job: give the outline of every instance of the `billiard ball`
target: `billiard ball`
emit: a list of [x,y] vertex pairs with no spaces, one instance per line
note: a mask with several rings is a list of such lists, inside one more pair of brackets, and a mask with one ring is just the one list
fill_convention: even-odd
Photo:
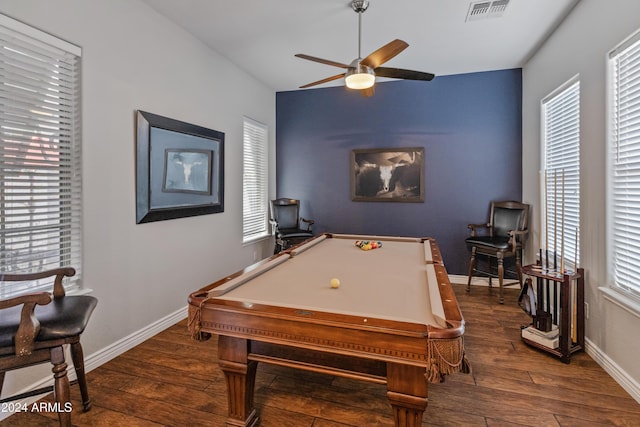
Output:
[[330,280],[330,284],[331,288],[338,288],[340,286],[340,282],[339,279],[335,278],[333,278]]

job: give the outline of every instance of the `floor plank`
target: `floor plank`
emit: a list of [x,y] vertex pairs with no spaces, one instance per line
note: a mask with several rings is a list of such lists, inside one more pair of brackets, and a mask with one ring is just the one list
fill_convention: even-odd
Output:
[[[531,320],[516,304],[518,289],[507,289],[505,305],[497,304],[497,288],[475,287],[467,294],[464,285],[453,285],[466,321],[465,347],[473,370],[471,374],[453,374],[444,383],[429,385],[429,400],[423,426],[548,426],[552,427],[631,426],[640,425],[640,406],[585,353],[576,353],[569,364],[564,364],[545,353],[529,347],[520,340],[520,327]],[[72,386],[73,422],[75,426],[123,426],[146,427],[169,426],[225,426],[227,402],[224,376],[217,364],[216,339],[202,343],[191,340],[184,320],[89,373],[88,378],[94,408],[82,414],[78,386]],[[255,401],[262,427],[334,427],[391,426],[393,422],[385,386],[261,364],[257,372]],[[57,425],[57,416],[52,413],[23,412],[14,414],[0,423],[4,427],[48,427]],[[50,394],[43,399],[51,402]]]

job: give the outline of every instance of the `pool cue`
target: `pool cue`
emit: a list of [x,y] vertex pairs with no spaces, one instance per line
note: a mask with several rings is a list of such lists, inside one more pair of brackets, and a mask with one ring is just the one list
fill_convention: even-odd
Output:
[[578,239],[579,229],[577,226],[575,229],[575,237],[574,256],[574,272],[577,272],[578,268],[578,263],[577,265],[578,256],[577,258],[578,252]]
[[572,343],[577,343],[577,327],[576,329],[577,321],[577,297],[576,292],[572,285],[571,290],[572,311],[571,326],[571,339]]
[[[577,343],[577,289],[572,292],[572,306],[573,312],[572,319],[571,338],[573,343]],[[577,262],[578,238],[578,229],[576,226],[575,233],[575,244],[574,248],[575,252],[574,263],[574,274],[577,274],[578,267]]]
[[564,262],[565,248],[564,244],[565,218],[565,168],[562,169],[561,182],[561,233],[560,246],[561,244],[560,259],[560,275],[562,276],[564,273]]
[[557,175],[557,168],[554,171],[554,243],[553,250],[554,266],[554,270],[557,270],[557,232],[558,226],[557,219],[558,221],[557,214],[557,203],[558,189],[557,180],[558,176]]
[[548,272],[549,268],[549,252],[548,245],[545,251],[546,265],[546,269]]
[[[548,194],[548,186],[549,176],[548,171],[549,170],[545,169],[545,204],[544,208],[545,212],[545,247],[546,269],[548,275],[550,270],[549,247],[550,249],[549,240],[549,205],[547,196]],[[555,317],[555,312],[552,313],[550,302],[550,282],[548,277],[545,277],[544,281],[545,285],[545,289],[547,294],[547,302],[546,311]],[[542,288],[539,288],[541,292],[542,292]],[[555,284],[554,287],[555,290]]]
[[548,201],[546,197],[547,193],[548,174],[546,169],[544,170],[545,188],[545,200],[544,204],[545,228],[545,244],[546,266],[546,270],[550,269],[549,268],[549,231],[548,216],[549,218],[548,211]]
[[[563,291],[562,282],[554,281],[554,315],[556,323],[560,322],[559,312],[560,310],[560,303],[562,296]],[[560,284],[560,288],[558,292],[558,284]]]
[[543,260],[543,250],[541,247],[539,250],[539,261],[540,269],[542,270],[544,269]]
[[537,302],[536,303],[536,313],[537,315],[540,310],[544,311],[544,300],[542,282],[543,284],[543,279],[540,277],[536,277],[536,291],[535,293]]
[[545,279],[546,302],[546,312],[547,310],[550,314],[551,312],[551,300],[550,287],[550,283],[549,279]]
[[542,260],[542,226],[544,225],[542,222],[543,212],[544,206],[543,208],[544,198],[544,177],[543,172],[541,169],[538,183],[540,186],[540,228],[538,236],[540,237],[540,241],[538,246],[540,253],[540,268],[543,269]]

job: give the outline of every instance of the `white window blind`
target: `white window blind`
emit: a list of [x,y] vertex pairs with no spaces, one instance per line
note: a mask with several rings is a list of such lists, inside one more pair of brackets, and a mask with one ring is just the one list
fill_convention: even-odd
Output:
[[[80,49],[77,47],[0,14],[0,272],[35,272],[62,266],[70,266],[76,269],[77,275],[66,282],[67,289],[79,286],[81,275],[81,153],[80,88]],[[32,283],[10,283],[2,283],[0,298],[48,287],[50,282]]]
[[[550,251],[550,256],[554,252],[564,257],[565,266],[579,264],[580,192],[580,84],[577,76],[563,85],[542,101],[544,150],[544,169],[543,173],[544,193],[544,215],[543,236],[544,247]],[[560,258],[555,259],[560,263]]]
[[611,235],[610,240],[612,274],[614,286],[640,295],[640,35],[636,35],[611,52],[609,62],[611,79],[610,126],[610,201]]
[[268,235],[268,176],[267,172],[268,160],[268,130],[266,125],[244,117],[243,164],[243,243]]

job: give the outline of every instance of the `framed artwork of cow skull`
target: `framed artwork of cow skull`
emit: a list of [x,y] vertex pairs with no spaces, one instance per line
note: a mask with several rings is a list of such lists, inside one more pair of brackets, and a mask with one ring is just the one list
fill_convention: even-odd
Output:
[[353,201],[400,202],[424,202],[424,148],[420,147],[406,148],[353,149],[351,153],[351,197]]
[[214,130],[142,111],[137,111],[136,170],[136,223],[142,223],[223,212],[224,206],[224,133]]

